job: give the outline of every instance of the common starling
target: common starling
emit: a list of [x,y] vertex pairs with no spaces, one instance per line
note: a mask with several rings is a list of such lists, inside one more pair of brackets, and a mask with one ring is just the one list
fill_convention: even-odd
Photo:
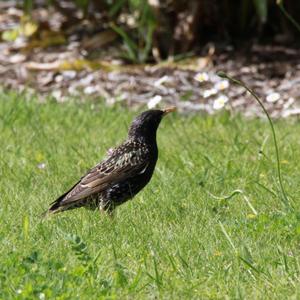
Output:
[[158,157],[158,151],[156,139],[156,132],[163,116],[176,109],[172,107],[162,110],[149,110],[142,113],[136,117],[130,126],[127,139],[119,146],[110,151],[107,158],[88,171],[71,189],[62,195],[55,201],[51,205],[44,215],[60,212],[76,208],[83,207],[105,211],[111,214],[115,207],[134,197],[140,190],[144,188],[151,179]]

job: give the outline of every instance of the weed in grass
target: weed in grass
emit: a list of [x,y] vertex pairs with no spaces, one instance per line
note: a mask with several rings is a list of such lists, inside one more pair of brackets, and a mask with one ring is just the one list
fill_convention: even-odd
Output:
[[280,160],[279,155],[279,150],[275,131],[273,123],[269,114],[262,102],[254,91],[248,87],[245,83],[235,78],[231,77],[226,74],[222,72],[219,72],[219,76],[227,79],[234,83],[239,85],[245,88],[255,99],[261,107],[269,122],[273,138],[275,151],[277,167],[278,179],[282,195],[280,198],[286,207],[287,209],[291,209],[292,207],[289,199],[284,188],[283,183],[281,172]]

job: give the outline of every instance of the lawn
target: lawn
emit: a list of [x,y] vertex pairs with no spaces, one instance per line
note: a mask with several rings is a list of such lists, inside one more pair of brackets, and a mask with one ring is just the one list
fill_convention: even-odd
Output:
[[[278,137],[283,180],[291,205],[289,209],[283,202],[278,183],[272,135],[266,120],[249,119],[223,112],[214,116],[197,115],[185,116],[175,114],[164,119],[158,131],[159,159],[154,175],[149,185],[132,200],[119,207],[113,219],[97,212],[79,209],[55,215],[43,221],[40,216],[52,201],[71,186],[82,174],[105,156],[107,149],[120,143],[126,136],[128,125],[137,112],[130,112],[121,107],[107,108],[98,103],[73,101],[59,104],[51,100],[40,104],[32,96],[1,92],[0,97],[0,220],[0,271],[0,299],[300,299],[300,217],[299,210],[300,180],[298,162],[300,155],[300,121],[293,119],[274,122]],[[231,194],[238,189],[244,194]]]

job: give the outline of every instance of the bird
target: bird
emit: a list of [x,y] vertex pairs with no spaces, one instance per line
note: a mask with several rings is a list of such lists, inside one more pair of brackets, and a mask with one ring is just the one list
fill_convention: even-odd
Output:
[[108,154],[106,158],[88,171],[76,184],[50,204],[50,207],[43,214],[44,217],[48,215],[82,207],[107,213],[112,216],[116,207],[131,199],[146,186],[152,177],[158,157],[158,150],[156,138],[156,133],[162,118],[171,112],[175,111],[177,107],[170,107],[162,110],[154,109],[144,111],[135,118],[129,127],[127,139],[122,144],[107,152]]

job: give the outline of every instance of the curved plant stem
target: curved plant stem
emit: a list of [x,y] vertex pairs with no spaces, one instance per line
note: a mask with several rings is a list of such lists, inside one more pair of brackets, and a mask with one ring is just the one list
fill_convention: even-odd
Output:
[[277,165],[277,170],[279,183],[282,195],[282,200],[286,207],[290,209],[291,207],[288,197],[286,193],[283,185],[281,171],[278,145],[276,135],[273,123],[269,114],[265,107],[260,99],[253,90],[248,87],[245,83],[235,78],[231,77],[225,73],[223,72],[219,72],[218,75],[219,76],[227,79],[234,83],[243,87],[254,97],[261,107],[263,111],[267,117],[268,120],[271,128],[274,144],[276,157]]
[[283,1],[281,0],[277,0],[277,4],[282,12],[292,24],[296,27],[299,32],[300,32],[300,26],[298,22],[287,12],[283,5]]
[[258,214],[258,213],[253,206],[248,198],[244,193],[242,190],[236,189],[238,190],[234,190],[230,195],[222,196],[216,196],[212,194],[209,191],[208,193],[210,196],[217,200],[229,200],[233,197],[238,194],[242,194],[245,201],[249,207],[252,211],[255,216],[259,215]]

